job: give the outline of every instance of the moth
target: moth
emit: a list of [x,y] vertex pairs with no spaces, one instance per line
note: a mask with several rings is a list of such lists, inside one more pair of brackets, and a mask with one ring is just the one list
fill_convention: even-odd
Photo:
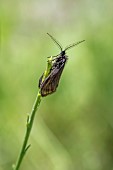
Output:
[[[46,96],[55,92],[59,84],[59,83],[63,70],[68,59],[68,56],[66,55],[66,51],[75,46],[85,41],[86,40],[79,41],[79,42],[68,45],[63,51],[63,49],[59,42],[51,35],[48,33],[47,33],[54,42],[60,49],[61,50],[60,54],[59,54],[55,56],[51,56],[48,60],[49,64],[51,65],[48,72],[47,76],[45,76],[45,73],[43,73],[39,80],[39,86],[41,94],[42,97]],[[47,74],[47,71],[46,72]]]

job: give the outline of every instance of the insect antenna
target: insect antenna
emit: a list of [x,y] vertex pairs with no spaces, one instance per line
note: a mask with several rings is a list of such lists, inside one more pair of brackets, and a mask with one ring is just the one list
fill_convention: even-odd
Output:
[[86,40],[81,40],[83,41],[80,41],[76,43],[71,44],[66,47],[64,51],[65,51],[81,43],[85,41]]
[[48,33],[47,33],[50,37],[57,45],[60,49],[62,52],[62,47],[58,41],[51,35]]

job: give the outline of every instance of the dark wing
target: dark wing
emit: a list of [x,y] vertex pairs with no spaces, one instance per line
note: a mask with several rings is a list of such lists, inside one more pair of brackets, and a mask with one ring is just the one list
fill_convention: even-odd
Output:
[[40,89],[42,81],[42,80],[44,73],[43,73],[39,80],[38,86]]
[[44,80],[41,86],[41,94],[42,96],[46,96],[55,92],[58,86],[61,75],[65,65],[65,63],[62,63],[61,67],[59,68],[55,67],[51,72],[49,76]]

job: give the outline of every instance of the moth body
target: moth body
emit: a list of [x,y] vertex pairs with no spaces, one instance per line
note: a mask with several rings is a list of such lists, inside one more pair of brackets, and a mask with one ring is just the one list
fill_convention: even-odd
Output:
[[55,92],[59,84],[60,78],[62,74],[64,67],[68,59],[68,56],[65,54],[67,50],[71,48],[84,41],[86,40],[83,40],[76,43],[70,45],[65,48],[65,50],[62,50],[62,46],[59,44],[57,40],[48,33],[47,33],[56,44],[57,44],[61,51],[59,55],[51,57],[49,57],[48,62],[48,66],[46,71],[45,69],[45,71],[42,75],[39,80],[39,86],[41,94],[42,97],[46,96]]

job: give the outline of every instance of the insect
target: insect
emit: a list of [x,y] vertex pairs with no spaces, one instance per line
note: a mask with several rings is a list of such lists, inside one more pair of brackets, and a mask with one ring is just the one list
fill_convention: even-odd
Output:
[[[80,41],[76,43],[71,44],[69,45],[63,50],[62,46],[58,42],[55,38],[48,33],[47,33],[54,42],[59,47],[61,51],[57,56],[51,56],[48,61],[51,66],[50,66],[47,76],[45,76],[45,73],[43,73],[39,80],[39,87],[41,92],[41,96],[43,97],[53,93],[55,92],[59,84],[59,81],[61,76],[66,63],[68,59],[68,56],[66,55],[66,51],[71,48],[85,41],[85,40]],[[47,69],[46,72],[47,74]]]

